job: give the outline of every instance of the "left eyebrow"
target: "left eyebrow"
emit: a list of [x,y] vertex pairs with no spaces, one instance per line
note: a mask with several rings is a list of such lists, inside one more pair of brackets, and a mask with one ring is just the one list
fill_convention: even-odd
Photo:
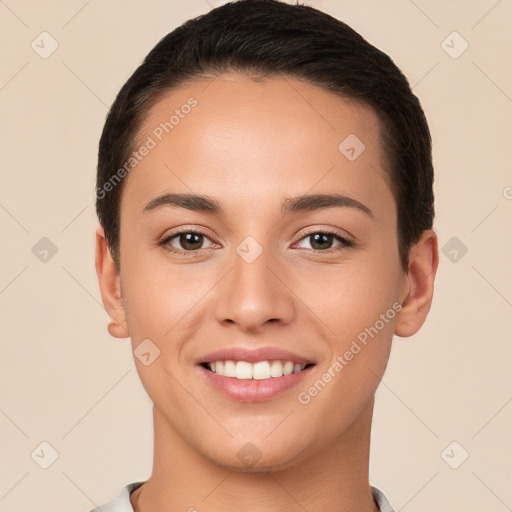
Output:
[[[325,209],[325,208],[342,207],[355,208],[374,218],[372,211],[364,204],[350,197],[337,194],[314,194],[312,195],[303,195],[286,199],[281,206],[281,213],[285,215]],[[182,208],[194,211],[207,213],[221,217],[225,217],[226,213],[220,202],[207,196],[195,194],[172,193],[168,193],[157,197],[149,202],[142,211],[144,213],[150,212],[165,206],[176,207]]]
[[281,210],[282,214],[285,215],[292,213],[297,213],[318,210],[326,208],[341,207],[345,207],[358,209],[373,218],[374,218],[373,212],[364,204],[350,197],[337,194],[315,194],[313,195],[303,195],[292,198],[289,198],[284,201]]

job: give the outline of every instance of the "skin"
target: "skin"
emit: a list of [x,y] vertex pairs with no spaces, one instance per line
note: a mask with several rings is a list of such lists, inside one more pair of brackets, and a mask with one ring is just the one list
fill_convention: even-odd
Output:
[[[190,82],[164,96],[153,108],[140,131],[141,141],[192,96],[199,104],[129,173],[122,196],[120,241],[121,271],[113,263],[101,226],[96,231],[96,266],[103,302],[112,320],[108,332],[117,338],[131,337],[133,350],[147,337],[160,349],[160,355],[147,367],[135,356],[135,364],[144,387],[154,404],[154,463],[151,478],[130,497],[135,511],[295,511],[377,512],[368,481],[370,432],[375,393],[389,358],[393,334],[408,338],[420,329],[430,308],[438,259],[436,232],[428,230],[411,249],[409,267],[405,272],[399,263],[396,209],[380,144],[378,118],[373,109],[287,76],[257,82],[230,72],[214,79]],[[194,359],[212,350],[234,346],[253,348],[271,345],[306,355],[317,365],[296,387],[264,402],[240,402],[223,396],[202,378]],[[308,390],[350,346],[362,331],[375,323],[395,302],[404,306],[324,388],[306,404],[299,403],[297,394]],[[373,217],[356,208],[340,207],[282,215],[280,209],[285,198],[316,193],[338,193],[360,201],[371,210]],[[203,194],[222,202],[226,217],[167,206],[143,214],[142,209],[155,197],[167,192]],[[194,257],[172,253],[157,243],[179,227],[207,232],[189,251]],[[355,134],[367,147],[355,161],[349,161],[337,147],[350,134]],[[260,256],[250,264],[237,254],[236,248],[249,235],[263,248]],[[356,243],[346,248],[333,238],[317,246],[311,235],[323,230],[342,234]],[[236,453],[249,442],[262,454],[255,464],[247,468]],[[169,245],[187,251],[178,235]]]

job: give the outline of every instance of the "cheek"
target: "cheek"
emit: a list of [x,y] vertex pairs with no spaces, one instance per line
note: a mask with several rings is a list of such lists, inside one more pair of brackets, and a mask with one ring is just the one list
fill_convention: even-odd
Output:
[[[398,259],[391,250],[387,257],[385,251],[375,252],[375,255],[367,253],[364,257],[356,257],[345,266],[334,268],[326,268],[320,272],[314,272],[306,278],[310,289],[317,290],[310,293],[311,300],[314,305],[314,310],[332,329],[331,335],[345,341],[349,338],[354,338],[364,329],[374,325],[377,320],[387,312],[385,328],[382,328],[384,334],[389,334],[396,312],[393,306],[397,301],[402,275],[399,264]],[[320,282],[326,283],[324,286],[318,286]]]
[[398,295],[401,279],[401,269],[395,252],[390,249],[387,253],[384,249],[374,257],[374,261],[363,264],[358,271],[351,272],[347,279],[349,286],[347,290],[347,298],[342,300],[341,312],[336,325],[337,338],[334,356],[343,366],[342,371],[350,382],[358,382],[362,389],[374,390],[377,385],[377,378],[382,376],[388,361],[396,316],[401,307],[398,301]]
[[301,389],[297,398],[305,418],[326,418],[323,428],[331,431],[334,436],[342,426],[348,426],[374,394],[385,371],[389,358],[394,330],[394,320],[400,306],[396,300],[393,291],[396,284],[389,275],[377,285],[375,276],[369,271],[361,276],[353,275],[342,282],[350,285],[333,296],[328,306],[324,306],[324,312],[329,311],[329,327],[332,331],[328,337],[331,355],[322,365],[317,378],[309,388]]
[[205,266],[189,264],[183,265],[174,265],[160,258],[159,262],[152,258],[146,258],[133,256],[125,262],[122,286],[126,317],[135,344],[146,338],[157,340],[163,351],[172,339],[174,351],[181,344],[180,340],[190,332],[191,326],[198,322],[198,315],[204,312],[205,297],[219,279],[217,273]]

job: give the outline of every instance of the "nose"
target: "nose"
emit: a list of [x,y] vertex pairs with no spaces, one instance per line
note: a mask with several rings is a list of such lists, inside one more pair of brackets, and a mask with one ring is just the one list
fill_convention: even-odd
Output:
[[267,324],[273,323],[286,324],[292,322],[296,311],[293,292],[289,287],[286,273],[276,257],[272,255],[271,251],[264,249],[253,261],[250,253],[256,249],[249,245],[249,250],[245,253],[241,250],[234,255],[232,267],[216,288],[216,298],[215,313],[217,321],[224,324],[235,324],[242,332],[258,333]]

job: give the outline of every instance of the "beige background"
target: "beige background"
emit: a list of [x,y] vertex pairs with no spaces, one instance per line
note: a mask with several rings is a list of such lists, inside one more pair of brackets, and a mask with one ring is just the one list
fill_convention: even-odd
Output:
[[[183,21],[224,2],[200,0],[107,1],[103,0],[34,1],[0,0],[0,36],[2,63],[0,70],[1,159],[0,220],[2,243],[0,274],[1,342],[0,373],[0,511],[85,511],[111,500],[123,485],[150,476],[152,458],[151,403],[139,381],[128,342],[109,337],[94,268],[94,184],[97,146],[105,115],[117,91],[156,42]],[[413,338],[395,340],[390,362],[377,396],[373,430],[370,481],[384,491],[397,511],[476,511],[499,512],[512,509],[512,441],[512,343],[512,221],[512,63],[511,0],[394,0],[386,1],[312,0],[306,2],[342,19],[390,56],[406,74],[428,117],[434,141],[437,209],[436,227],[442,249],[434,303],[425,327]],[[60,46],[45,60],[30,45],[46,30]],[[58,250],[43,263],[31,250],[42,237],[48,237]],[[41,442],[48,442],[59,456],[47,470],[38,465],[50,461],[51,449]],[[466,254],[448,243],[454,237],[468,248]],[[463,49],[464,39],[470,46],[457,59],[451,56]],[[467,450],[469,458],[455,470],[462,459]]]

